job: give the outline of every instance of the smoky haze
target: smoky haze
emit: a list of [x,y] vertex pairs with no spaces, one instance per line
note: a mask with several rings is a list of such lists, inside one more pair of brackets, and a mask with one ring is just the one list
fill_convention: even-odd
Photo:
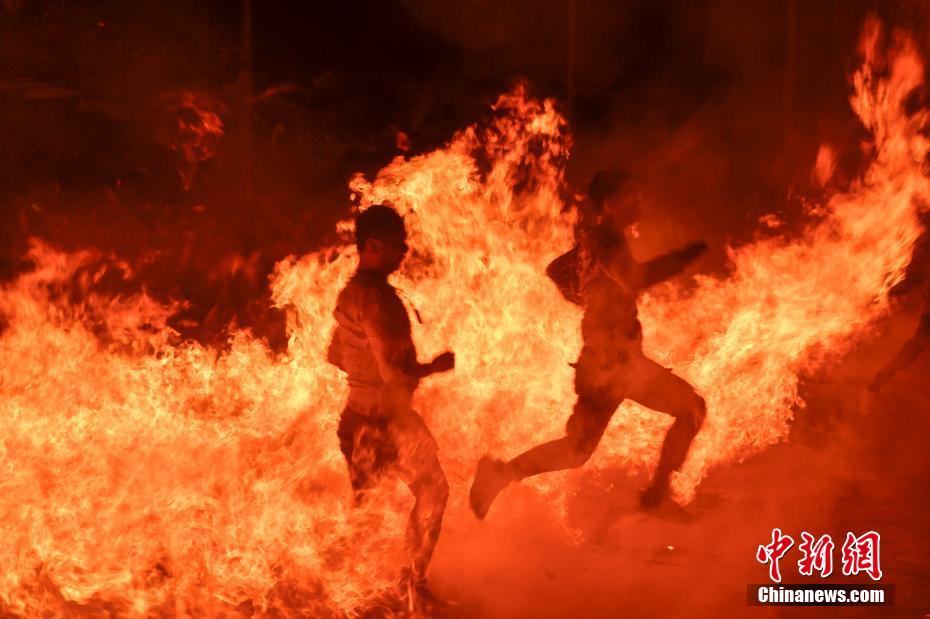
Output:
[[[31,236],[68,250],[92,247],[139,265],[131,279],[103,280],[96,285],[116,290],[145,288],[159,299],[188,302],[171,324],[184,336],[221,348],[232,327],[248,327],[278,352],[287,346],[283,315],[271,309],[267,280],[278,260],[336,241],[334,223],[350,214],[348,179],[359,170],[371,176],[396,156],[424,153],[446,142],[456,130],[490,116],[489,104],[517,81],[526,81],[531,95],[556,98],[574,134],[567,193],[581,193],[595,170],[619,165],[642,181],[648,204],[634,250],[644,257],[701,237],[713,248],[697,267],[706,273],[726,270],[725,246],[749,242],[760,233],[759,218],[775,213],[785,233],[801,227],[803,200],[819,191],[810,176],[821,143],[838,152],[838,183],[858,175],[863,129],[848,107],[849,81],[863,19],[872,11],[889,26],[926,34],[930,15],[924,2],[801,2],[548,0],[335,2],[323,4],[286,0],[243,2],[84,2],[5,0],[0,4],[0,276],[8,280],[31,266],[23,260]],[[579,486],[566,518],[589,541],[571,544],[560,521],[528,490],[519,489],[477,533],[471,520],[451,517],[437,552],[435,570],[439,590],[459,602],[460,616],[507,617],[741,615],[746,583],[763,581],[753,553],[773,526],[829,532],[880,528],[888,541],[888,566],[906,609],[930,608],[925,559],[928,554],[926,416],[930,403],[924,358],[877,398],[865,404],[859,389],[913,330],[920,302],[909,298],[861,346],[801,387],[808,406],[797,414],[791,443],[711,475],[695,506],[698,523],[667,523],[613,511],[601,498],[611,491],[624,510],[642,481],[623,472],[572,473],[565,481]],[[176,148],[177,99],[189,91],[208,99],[225,125],[215,153],[196,165],[186,189],[179,168],[190,167]],[[929,38],[916,40],[927,59]]]

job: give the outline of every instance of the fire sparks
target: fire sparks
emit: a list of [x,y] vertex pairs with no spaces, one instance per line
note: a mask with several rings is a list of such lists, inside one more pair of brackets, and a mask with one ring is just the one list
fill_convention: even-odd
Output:
[[[0,554],[0,609],[25,615],[112,611],[127,614],[207,615],[235,607],[264,613],[275,607],[317,616],[339,615],[396,574],[408,497],[401,486],[388,484],[362,508],[354,511],[334,428],[346,394],[341,375],[324,361],[335,295],[354,267],[354,251],[348,244],[279,263],[272,284],[275,301],[289,313],[290,352],[278,359],[247,333],[238,333],[223,354],[195,344],[179,344],[165,320],[178,308],[159,304],[143,293],[121,297],[93,291],[108,268],[132,278],[130,266],[102,266],[94,251],[64,255],[36,241],[30,257],[36,268],[0,289],[0,312],[6,320],[0,341],[0,459],[4,465],[0,520],[6,544]],[[489,128],[467,127],[441,150],[391,163],[372,180],[357,176],[350,185],[362,205],[388,201],[407,215],[412,252],[396,281],[427,324],[413,334],[424,359],[447,348],[457,351],[457,370],[424,383],[415,402],[437,437],[452,487],[452,511],[463,510],[466,484],[478,456],[487,450],[506,456],[560,433],[574,398],[570,366],[580,350],[579,310],[562,299],[543,273],[546,263],[571,245],[575,214],[562,208],[563,171],[571,140],[553,103],[531,100],[520,89],[499,99]],[[801,375],[846,350],[887,307],[886,291],[900,278],[920,230],[915,216],[930,194],[922,166],[928,152],[926,111],[906,115],[902,102],[921,83],[922,65],[910,42],[899,36],[887,58],[878,53],[878,25],[870,22],[862,43],[866,63],[855,76],[852,106],[872,134],[871,164],[861,180],[812,209],[809,226],[798,236],[770,238],[728,252],[733,265],[727,278],[699,277],[692,293],[668,285],[640,299],[647,352],[689,380],[708,401],[709,417],[675,486],[682,497],[690,497],[710,467],[748,456],[786,437]],[[623,405],[591,464],[596,467],[620,463],[640,469],[653,463],[669,418],[635,406]],[[210,136],[181,148],[188,162],[204,161],[223,128],[216,114],[190,121]],[[558,492],[559,480],[552,476],[535,482],[542,492]]]
[[189,92],[183,92],[179,101],[172,105],[172,109],[176,123],[171,148],[182,154],[183,160],[178,167],[185,190],[189,190],[199,164],[216,156],[220,140],[224,134],[224,125],[218,113],[218,105],[205,96]]

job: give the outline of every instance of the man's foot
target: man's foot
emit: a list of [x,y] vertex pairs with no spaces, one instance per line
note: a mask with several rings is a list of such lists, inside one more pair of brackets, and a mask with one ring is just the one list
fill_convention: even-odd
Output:
[[889,368],[882,368],[874,377],[868,387],[869,392],[876,393],[884,387],[894,376],[895,372],[887,370]]
[[404,610],[412,617],[438,617],[443,615],[442,611],[447,605],[442,599],[432,592],[425,577],[415,577],[410,569],[404,569],[398,584],[398,594],[404,605]]
[[663,483],[654,481],[640,494],[639,503],[641,509],[646,510],[656,510],[664,501],[669,500],[669,493],[668,482]]
[[409,612],[407,602],[398,587],[391,586],[371,596],[352,609],[349,616],[359,619],[385,619],[403,616]]
[[682,506],[671,497],[668,488],[668,484],[657,484],[653,483],[641,493],[639,504],[640,510],[662,520],[679,523],[690,523],[696,521],[696,516]]
[[497,495],[515,479],[507,463],[484,455],[479,461],[474,480],[469,493],[469,501],[473,512],[478,519],[484,518]]

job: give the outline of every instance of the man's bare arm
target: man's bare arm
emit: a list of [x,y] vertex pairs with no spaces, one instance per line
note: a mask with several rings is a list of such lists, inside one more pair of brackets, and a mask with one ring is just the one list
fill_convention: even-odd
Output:
[[419,377],[423,378],[427,376],[452,370],[455,364],[455,357],[452,351],[447,351],[437,356],[430,362],[426,364],[418,364],[419,372]]
[[381,378],[386,384],[404,386],[413,390],[420,379],[435,373],[451,370],[454,366],[454,355],[450,352],[443,353],[427,364],[420,364],[416,358],[415,348],[408,332],[399,326],[404,322],[404,317],[393,313],[406,311],[400,303],[396,308],[378,296],[374,295],[366,300],[363,310],[362,326],[371,345]]
[[682,248],[662,255],[645,262],[638,262],[633,259],[625,242],[621,240],[614,243],[607,244],[601,243],[599,250],[599,261],[607,274],[622,287],[632,292],[639,291],[675,276],[708,248],[703,241],[694,242]]
[[707,245],[702,241],[697,241],[677,250],[672,251],[642,263],[636,263],[636,289],[644,289],[678,275],[686,266],[692,262],[707,249]]

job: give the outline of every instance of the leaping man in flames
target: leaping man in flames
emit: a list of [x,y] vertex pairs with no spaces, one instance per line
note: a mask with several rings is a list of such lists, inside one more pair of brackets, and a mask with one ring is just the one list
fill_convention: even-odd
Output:
[[644,508],[656,508],[667,498],[671,473],[682,466],[692,441],[705,419],[705,402],[686,381],[643,354],[641,326],[637,316],[636,297],[643,290],[675,275],[707,249],[705,243],[697,242],[644,263],[635,261],[623,231],[636,222],[640,214],[641,197],[633,191],[622,191],[628,175],[618,169],[599,172],[591,181],[574,248],[556,259],[547,267],[547,275],[557,284],[564,297],[584,308],[582,323],[583,349],[576,363],[575,388],[578,397],[566,426],[565,436],[530,449],[508,462],[482,457],[470,493],[470,506],[478,518],[484,518],[496,496],[510,483],[542,473],[580,467],[589,459],[599,442],[612,415],[625,398],[676,418],[665,438],[654,477],[639,499]]
[[415,499],[406,534],[406,546],[410,564],[404,571],[401,590],[412,607],[415,599],[430,597],[426,588],[426,572],[439,535],[450,488],[437,456],[437,444],[421,417],[410,408],[413,393],[421,379],[432,374],[452,370],[455,356],[450,352],[443,353],[427,364],[419,364],[411,335],[411,324],[405,307],[397,292],[387,281],[388,276],[399,268],[408,250],[404,220],[393,208],[374,204],[356,217],[355,232],[359,256],[358,269],[339,294],[335,310],[337,325],[327,359],[346,373],[349,389],[348,401],[337,428],[340,447],[347,460],[351,484],[358,501],[362,500],[366,491],[388,472],[396,474],[410,487]]

